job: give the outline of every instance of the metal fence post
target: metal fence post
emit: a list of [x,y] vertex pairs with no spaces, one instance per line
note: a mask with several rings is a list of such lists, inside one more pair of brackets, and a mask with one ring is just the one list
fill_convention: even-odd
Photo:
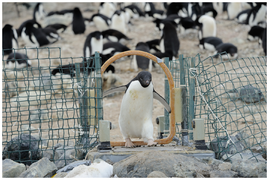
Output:
[[[169,83],[167,78],[165,75],[165,89],[164,94],[165,100],[166,100],[169,105],[170,103],[170,96]],[[165,124],[164,128],[165,126],[164,134],[169,134],[169,126],[170,128],[169,119],[169,113],[164,109]],[[165,61],[165,64],[168,68],[169,66],[169,59],[170,58],[166,57],[164,63]]]
[[[195,93],[195,77],[190,73],[190,69],[188,69],[189,75],[189,105],[188,118],[188,122],[189,138],[191,140],[193,140],[193,132],[192,121],[194,118],[194,109]],[[195,66],[195,59],[193,56],[191,59],[190,67],[188,68],[194,68]]]
[[[88,116],[89,118],[87,107],[88,109],[88,103],[87,98],[88,100],[87,94],[88,96],[87,90],[85,86],[86,83],[87,85],[87,78],[84,76],[88,76],[86,72],[82,73],[84,74],[82,79],[80,76],[80,63],[75,63],[76,75],[78,85],[77,90],[78,88],[78,95],[80,111],[80,122],[78,122],[80,125],[82,129],[82,133],[80,133],[79,138],[79,143],[84,145],[86,143],[89,136],[88,131]],[[86,63],[85,61],[84,63]],[[86,71],[85,69],[84,71]]]
[[184,58],[183,54],[181,55],[179,55],[180,69],[180,85],[185,85],[185,77],[184,62]]
[[180,68],[180,87],[182,90],[182,119],[183,121],[181,123],[182,141],[182,146],[188,146],[189,142],[188,141],[188,116],[187,99],[187,88],[185,82],[185,77],[184,60],[184,56],[182,55],[179,56]]
[[[100,56],[98,52],[95,52],[95,59],[94,57],[95,62],[95,66],[96,80],[96,89],[95,87],[96,93],[95,91],[96,97],[96,110],[97,118],[96,118],[98,121],[98,127],[99,125],[99,120],[103,120],[103,107],[102,88],[102,82],[101,71]],[[96,126],[95,128],[97,128]]]

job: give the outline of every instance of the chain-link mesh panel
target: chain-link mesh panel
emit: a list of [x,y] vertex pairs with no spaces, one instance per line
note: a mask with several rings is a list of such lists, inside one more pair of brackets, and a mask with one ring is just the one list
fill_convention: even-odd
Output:
[[50,158],[59,167],[64,165],[77,159],[82,159],[87,151],[97,145],[98,131],[98,120],[103,119],[101,91],[100,58],[98,54],[93,58],[84,59],[83,57],[71,58],[65,58],[61,57],[61,48],[45,47],[47,48],[35,48],[13,49],[13,53],[8,56],[3,56],[2,81],[2,145],[3,156],[26,164],[30,164],[45,156]]
[[[169,68],[173,76],[175,83],[175,88],[182,84],[186,84],[187,88],[188,116],[188,121],[189,139],[192,139],[190,123],[193,118],[201,118],[205,119],[205,139],[211,149],[215,151],[218,158],[228,159],[235,154],[248,152],[254,157],[266,154],[267,130],[267,99],[266,101],[267,93],[267,64],[266,57],[261,57],[243,58],[235,60],[222,61],[221,54],[218,58],[210,57],[200,61],[199,54],[195,57],[185,58],[181,57],[177,60],[170,61]],[[179,130],[182,123],[176,125],[178,126],[177,133],[181,134]],[[193,92],[193,86],[196,91]],[[194,82],[192,77],[194,77]]]

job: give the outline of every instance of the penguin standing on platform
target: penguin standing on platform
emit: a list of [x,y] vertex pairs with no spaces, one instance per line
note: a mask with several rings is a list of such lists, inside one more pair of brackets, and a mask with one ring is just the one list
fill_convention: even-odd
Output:
[[76,34],[82,34],[84,33],[86,29],[84,19],[80,10],[78,7],[75,7],[73,11],[73,16],[72,29],[75,35]]
[[146,71],[140,71],[138,75],[127,84],[119,87],[113,88],[109,90],[104,92],[103,96],[106,96],[115,92],[120,91],[125,91],[122,101],[119,118],[119,124],[120,130],[126,142],[124,147],[132,147],[136,146],[132,143],[131,138],[143,138],[143,141],[147,143],[148,146],[153,146],[158,143],[154,142],[153,135],[152,110],[153,112],[153,98],[161,102],[169,113],[171,112],[170,106],[167,103],[164,98],[157,93],[154,89],[152,81],[152,76],[150,72]]
[[89,57],[95,54],[96,51],[100,53],[102,53],[103,49],[103,37],[101,32],[99,31],[95,31],[93,32],[88,35],[84,44],[83,53],[84,53],[84,57]]

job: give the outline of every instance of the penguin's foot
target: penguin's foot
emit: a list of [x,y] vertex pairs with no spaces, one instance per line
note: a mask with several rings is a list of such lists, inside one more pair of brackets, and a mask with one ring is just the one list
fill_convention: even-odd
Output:
[[132,148],[136,146],[132,143],[132,142],[130,138],[126,138],[125,141],[126,139],[125,146],[125,147]]
[[155,140],[149,139],[148,142],[147,146],[156,146],[157,144],[158,143],[153,141]]

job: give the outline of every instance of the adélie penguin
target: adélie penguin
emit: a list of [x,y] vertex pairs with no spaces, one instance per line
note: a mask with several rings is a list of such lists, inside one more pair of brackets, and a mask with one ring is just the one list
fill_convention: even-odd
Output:
[[17,32],[14,28],[13,30],[13,26],[9,24],[7,24],[3,27],[2,32],[3,36],[2,45],[2,49],[4,49],[4,55],[8,55],[8,54],[12,53],[12,48],[16,48],[20,47],[18,45],[18,39],[17,41],[18,37]]
[[72,29],[75,35],[78,34],[83,34],[85,32],[86,28],[83,16],[79,8],[77,7],[75,7],[73,13]]
[[104,97],[110,94],[120,91],[125,91],[122,101],[119,118],[119,124],[120,130],[125,140],[125,147],[132,147],[136,146],[132,143],[131,138],[143,138],[143,140],[148,146],[152,146],[157,144],[157,142],[154,142],[153,135],[152,111],[153,109],[153,98],[156,99],[162,103],[167,111],[170,113],[171,111],[170,107],[163,97],[158,94],[154,89],[152,81],[152,76],[150,72],[146,71],[141,71],[135,78],[131,80],[128,84],[121,86],[105,91],[103,95]]

